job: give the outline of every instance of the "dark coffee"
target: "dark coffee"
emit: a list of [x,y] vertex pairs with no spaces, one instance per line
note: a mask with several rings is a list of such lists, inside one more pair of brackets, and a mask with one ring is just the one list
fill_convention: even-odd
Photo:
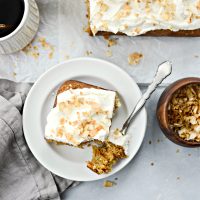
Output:
[[0,0],[0,37],[3,37],[9,34],[15,30],[17,28],[21,21],[23,17],[24,11],[24,1],[22,0]]

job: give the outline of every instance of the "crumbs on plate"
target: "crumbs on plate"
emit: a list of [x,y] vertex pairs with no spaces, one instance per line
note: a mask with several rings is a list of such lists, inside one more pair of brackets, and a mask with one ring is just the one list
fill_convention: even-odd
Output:
[[135,65],[139,64],[142,58],[143,58],[143,54],[136,52],[129,54],[128,59],[129,66],[130,65]]

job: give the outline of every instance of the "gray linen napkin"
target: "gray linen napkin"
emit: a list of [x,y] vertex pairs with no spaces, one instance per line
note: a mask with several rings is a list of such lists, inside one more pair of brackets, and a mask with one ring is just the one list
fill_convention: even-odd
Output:
[[28,92],[31,87],[31,84],[17,83],[10,81],[2,79],[0,82],[0,200],[36,200],[38,199],[43,200],[51,199],[55,200],[60,199],[60,193],[66,189],[77,184],[77,183],[72,181],[61,178],[53,174],[43,167],[34,157],[30,151],[28,147],[24,138],[22,124],[22,114],[23,106],[26,96]]

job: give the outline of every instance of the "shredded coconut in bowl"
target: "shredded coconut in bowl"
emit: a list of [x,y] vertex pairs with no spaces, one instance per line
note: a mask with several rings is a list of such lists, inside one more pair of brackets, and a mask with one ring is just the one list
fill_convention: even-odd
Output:
[[175,92],[175,94],[173,95],[168,107],[168,118],[170,125],[171,129],[177,133],[182,139],[187,140],[191,140],[195,141],[200,142],[200,84],[189,84]]

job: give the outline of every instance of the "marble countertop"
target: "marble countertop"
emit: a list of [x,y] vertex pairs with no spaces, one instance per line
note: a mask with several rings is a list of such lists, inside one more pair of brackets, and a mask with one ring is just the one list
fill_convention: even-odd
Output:
[[[146,106],[148,114],[148,124],[145,139],[138,153],[128,166],[116,174],[106,179],[107,180],[115,181],[116,185],[110,188],[103,187],[103,180],[82,183],[78,186],[63,193],[62,199],[79,200],[107,200],[114,199],[121,200],[125,199],[144,200],[148,199],[153,200],[183,200],[187,199],[198,200],[198,184],[200,181],[200,174],[198,173],[200,168],[200,153],[198,148],[191,149],[178,146],[167,139],[159,129],[155,115],[156,106],[159,97],[166,85],[180,78],[190,76],[200,76],[200,38],[159,38],[141,37],[135,38],[117,37],[117,44],[109,49],[107,46],[107,41],[101,37],[92,39],[82,30],[88,21],[77,18],[86,14],[83,8],[81,10],[82,3],[73,3],[69,0],[37,0],[41,16],[41,19],[39,31],[32,44],[22,51],[11,55],[0,55],[0,78],[6,78],[17,81],[34,82],[45,71],[54,65],[70,58],[82,56],[90,56],[105,59],[121,66],[126,71],[138,82],[142,90],[145,90],[145,86],[150,82],[155,72],[158,63],[168,59],[173,60],[173,73],[165,82],[154,94]],[[129,53],[134,51],[143,53],[142,61],[137,65],[130,66],[127,60]],[[83,38],[78,37],[74,39],[71,34],[76,34],[77,30],[70,24],[67,23],[73,18],[76,22],[81,24],[80,30]],[[98,51],[90,52],[90,47],[86,41],[92,40]],[[124,42],[130,43],[129,48],[123,46]],[[107,56],[106,52],[112,50],[112,56]],[[77,13],[77,9],[80,9],[80,13]],[[117,58],[121,60],[120,64]]]

